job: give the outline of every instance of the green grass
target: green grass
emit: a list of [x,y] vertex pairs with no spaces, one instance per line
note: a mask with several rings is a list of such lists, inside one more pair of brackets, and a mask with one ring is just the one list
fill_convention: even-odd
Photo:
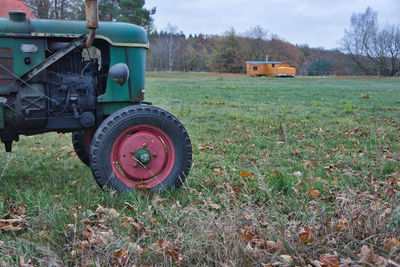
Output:
[[[184,188],[161,194],[161,201],[143,193],[121,194],[100,190],[88,169],[74,156],[69,133],[62,137],[54,133],[31,137],[23,137],[14,145],[12,154],[1,152],[0,185],[2,197],[0,215],[5,215],[12,205],[27,206],[27,228],[21,231],[1,232],[0,259],[12,265],[20,263],[20,255],[38,265],[49,265],[53,258],[66,265],[105,265],[115,263],[115,250],[127,248],[129,257],[124,264],[149,265],[237,265],[242,266],[268,264],[281,260],[280,255],[291,255],[297,265],[308,264],[325,253],[338,253],[340,259],[349,257],[355,261],[362,245],[373,247],[378,254],[399,262],[400,248],[385,246],[390,238],[399,238],[400,194],[399,162],[400,158],[400,79],[343,79],[299,77],[294,79],[256,78],[241,76],[216,76],[203,74],[163,73],[149,73],[147,79],[146,100],[171,112],[180,119],[188,131],[192,141],[194,156],[193,166]],[[80,241],[85,240],[83,219],[100,221],[112,230],[114,238],[105,244],[82,249]],[[93,214],[99,205],[116,210],[120,215],[116,218]],[[123,227],[122,216],[132,217],[146,228],[141,230]],[[306,245],[298,238],[302,227],[312,227],[313,236]],[[173,242],[177,253],[170,253],[168,249],[151,246],[162,239]],[[280,250],[260,245],[256,240],[273,241],[281,240],[284,246]],[[349,223],[348,229],[338,230],[338,222],[345,217]],[[311,189],[318,190],[321,195],[313,199],[307,192]],[[248,242],[243,233],[250,224],[251,229]],[[134,211],[127,209],[125,201],[136,207]],[[143,251],[132,248],[132,243],[141,247]],[[243,170],[250,174],[242,178]],[[209,145],[207,150],[198,148]]]

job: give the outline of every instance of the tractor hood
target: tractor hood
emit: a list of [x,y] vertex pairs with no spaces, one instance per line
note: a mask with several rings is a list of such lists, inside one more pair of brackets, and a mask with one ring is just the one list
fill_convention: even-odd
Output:
[[[10,18],[0,18],[0,36],[14,36],[51,37],[56,37],[75,38],[88,33],[88,29],[86,29],[86,21],[80,21],[49,20],[45,19],[26,19],[23,12],[17,11],[13,13],[10,12]],[[96,34],[96,39],[104,39],[114,46],[124,46],[148,48],[148,39],[146,31],[140,27],[132,24],[116,22],[100,22]]]

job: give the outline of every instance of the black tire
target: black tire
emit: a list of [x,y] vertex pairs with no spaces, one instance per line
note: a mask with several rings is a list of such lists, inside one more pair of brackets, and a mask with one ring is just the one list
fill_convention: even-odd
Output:
[[86,136],[86,132],[84,131],[80,131],[78,132],[73,132],[72,135],[72,141],[74,149],[78,157],[85,165],[90,166],[90,147],[87,141]]
[[[192,149],[190,139],[186,130],[179,120],[169,113],[157,107],[144,105],[138,105],[121,109],[112,114],[105,120],[101,124],[94,135],[90,150],[90,166],[95,179],[100,187],[109,187],[121,192],[127,192],[147,185],[154,192],[159,192],[170,188],[174,186],[178,187],[182,185],[188,175],[192,162]],[[137,156],[138,150],[133,148],[138,146],[139,135],[148,133],[152,134],[149,130],[157,132],[153,135],[155,140],[151,140],[148,150],[149,155],[158,155],[150,151],[153,144],[164,144],[156,147],[162,150],[159,157],[154,156],[149,163],[148,168],[145,168],[145,164],[138,161]],[[154,174],[149,178],[139,177],[130,174],[140,171],[150,173],[153,169],[153,165],[163,170]],[[133,165],[137,165],[136,162],[142,164],[137,167],[129,167],[128,161],[133,162]],[[132,147],[131,155],[121,151],[129,151]],[[128,173],[124,171],[124,167],[128,167]],[[156,160],[164,162],[159,165]],[[136,183],[141,180],[140,185],[130,183]],[[146,131],[141,128],[150,129]],[[136,156],[134,156],[136,150]]]

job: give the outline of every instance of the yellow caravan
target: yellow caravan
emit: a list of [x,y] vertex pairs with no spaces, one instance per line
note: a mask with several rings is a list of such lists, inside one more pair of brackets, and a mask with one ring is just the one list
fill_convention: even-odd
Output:
[[295,77],[296,75],[296,68],[290,67],[290,65],[288,62],[274,61],[248,61],[246,63],[247,75],[252,76],[258,76],[281,77]]

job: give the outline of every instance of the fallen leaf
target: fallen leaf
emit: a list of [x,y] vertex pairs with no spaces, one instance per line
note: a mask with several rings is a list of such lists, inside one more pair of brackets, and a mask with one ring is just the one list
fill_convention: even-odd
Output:
[[400,242],[398,238],[390,238],[386,241],[385,246],[385,248],[390,251],[391,251],[395,250],[400,249]]
[[284,245],[282,241],[279,239],[276,241],[266,241],[267,250],[271,252],[275,252],[282,251],[284,249]]
[[349,224],[347,218],[344,218],[340,219],[337,227],[339,231],[344,231],[349,229]]
[[151,189],[150,185],[144,182],[143,182],[139,184],[135,184],[134,187],[137,191],[145,191],[149,193]]
[[115,266],[125,266],[127,262],[128,258],[128,249],[124,248],[126,249],[120,249],[115,251],[113,257],[112,265]]
[[20,267],[34,267],[34,265],[33,265],[31,260],[29,259],[27,262],[24,257],[25,256],[20,255],[19,258],[20,261],[19,264]]
[[118,218],[120,215],[119,211],[118,213],[114,208],[105,208],[100,205],[98,205],[98,207],[95,212],[96,216],[106,215],[108,219],[109,218]]
[[257,235],[258,235],[257,231],[255,229],[252,225],[247,225],[245,229],[240,231],[239,232],[241,236],[245,242],[249,242]]
[[135,206],[134,206],[131,204],[127,202],[124,202],[126,208],[131,211],[133,212],[137,211],[136,210]]
[[76,152],[75,151],[71,151],[68,153],[71,157],[76,158],[78,158],[78,156]]
[[280,255],[280,257],[284,262],[289,263],[293,263],[293,258],[289,255]]
[[205,151],[209,149],[209,150],[213,150],[214,148],[213,146],[209,145],[200,145],[199,143],[198,148],[200,151]]
[[125,216],[121,219],[123,226],[124,224],[125,228],[134,228],[132,229],[139,233],[142,232],[146,232],[144,225],[144,224],[136,219],[131,218],[133,217],[127,217]]
[[83,237],[89,241],[90,245],[94,245],[98,246],[103,247],[111,243],[115,238],[114,234],[112,230],[113,229],[102,229],[100,228],[87,226],[85,230],[83,232]]
[[300,158],[301,158],[301,153],[297,150],[296,150],[291,153],[292,155],[297,157]]
[[17,218],[15,219],[0,219],[0,230],[9,231],[19,231],[27,228],[27,222],[25,218]]
[[241,172],[240,175],[242,178],[251,177],[253,174],[254,173],[248,172],[245,170]]
[[173,242],[168,241],[164,239],[159,239],[156,244],[151,245],[152,249],[154,250],[158,248],[160,248],[164,255],[170,257],[174,260],[177,265],[182,264],[184,260],[183,256],[181,254],[181,246]]
[[300,240],[305,244],[308,244],[310,241],[312,237],[312,229],[308,227],[302,227],[299,233]]
[[223,169],[219,168],[221,167],[217,167],[213,169],[213,171],[216,175],[220,176],[224,176],[224,172]]
[[314,189],[314,187],[313,189],[312,187],[308,189],[307,193],[311,198],[316,199],[314,198],[319,198],[321,195],[319,191]]
[[217,204],[213,203],[211,203],[207,205],[213,209],[214,209],[218,210],[221,209],[221,206]]
[[360,262],[374,264],[378,266],[386,266],[388,265],[388,261],[384,258],[383,257],[376,254],[373,248],[368,247],[370,246],[364,245],[363,245],[359,254],[358,255],[359,259],[360,257]]
[[340,267],[337,255],[325,254],[320,256],[320,260],[322,264],[323,267]]

